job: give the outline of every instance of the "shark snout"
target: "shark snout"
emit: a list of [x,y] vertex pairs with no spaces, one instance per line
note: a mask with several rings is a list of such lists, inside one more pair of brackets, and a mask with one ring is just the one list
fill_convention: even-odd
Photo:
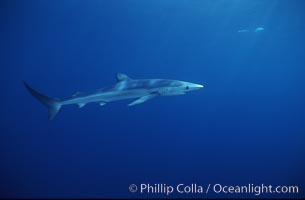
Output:
[[189,84],[189,89],[192,90],[196,90],[200,89],[204,87],[203,85],[199,84],[191,83],[193,84]]
[[200,89],[204,87],[203,85],[199,84],[193,84],[192,87],[194,89]]

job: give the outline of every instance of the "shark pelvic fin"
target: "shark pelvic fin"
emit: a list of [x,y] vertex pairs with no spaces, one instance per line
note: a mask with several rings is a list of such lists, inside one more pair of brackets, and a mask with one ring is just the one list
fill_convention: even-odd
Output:
[[77,104],[79,108],[81,108],[85,106],[87,104],[83,103],[79,103]]
[[132,79],[130,78],[125,74],[121,73],[117,73],[116,77],[117,81],[117,82],[126,81],[128,81]]
[[158,96],[158,94],[152,93],[154,94],[150,94],[143,96],[140,98],[134,101],[129,104],[128,105],[128,106],[132,106],[143,103],[153,98]]

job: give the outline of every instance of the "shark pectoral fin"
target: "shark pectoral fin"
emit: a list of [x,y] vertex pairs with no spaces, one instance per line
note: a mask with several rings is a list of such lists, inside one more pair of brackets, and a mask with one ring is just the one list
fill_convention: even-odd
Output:
[[159,95],[157,94],[149,94],[147,95],[146,95],[134,101],[129,104],[128,105],[128,106],[132,106],[143,103]]
[[81,108],[85,106],[87,104],[83,103],[79,103],[77,104],[79,108]]

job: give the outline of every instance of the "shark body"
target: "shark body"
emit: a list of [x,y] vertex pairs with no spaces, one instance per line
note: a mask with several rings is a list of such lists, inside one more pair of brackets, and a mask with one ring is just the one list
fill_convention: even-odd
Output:
[[102,106],[110,102],[127,99],[137,99],[127,105],[132,106],[143,103],[149,100],[159,96],[163,96],[182,95],[189,91],[196,90],[205,87],[202,85],[183,81],[164,79],[137,79],[137,80],[129,78],[126,74],[118,73],[116,77],[117,81],[114,85],[100,89],[90,93],[83,93],[77,92],[70,98],[65,99],[61,100],[56,98],[52,98],[40,93],[32,88],[25,82],[24,83],[25,86],[30,93],[45,106],[48,107],[49,113],[49,119],[52,120],[56,115],[59,111],[61,107],[65,105],[76,104],[81,108],[87,104],[93,102],[98,103]]

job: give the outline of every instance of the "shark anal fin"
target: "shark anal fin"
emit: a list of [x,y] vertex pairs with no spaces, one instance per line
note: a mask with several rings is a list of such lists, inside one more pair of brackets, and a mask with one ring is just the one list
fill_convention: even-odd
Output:
[[106,105],[106,102],[99,102],[99,105],[102,106]]
[[87,104],[83,103],[79,103],[77,104],[79,108],[81,108],[85,106]]
[[153,98],[158,96],[158,94],[157,94],[153,93],[155,94],[150,94],[143,96],[138,99],[134,101],[129,104],[128,105],[128,106],[132,106],[143,103]]

